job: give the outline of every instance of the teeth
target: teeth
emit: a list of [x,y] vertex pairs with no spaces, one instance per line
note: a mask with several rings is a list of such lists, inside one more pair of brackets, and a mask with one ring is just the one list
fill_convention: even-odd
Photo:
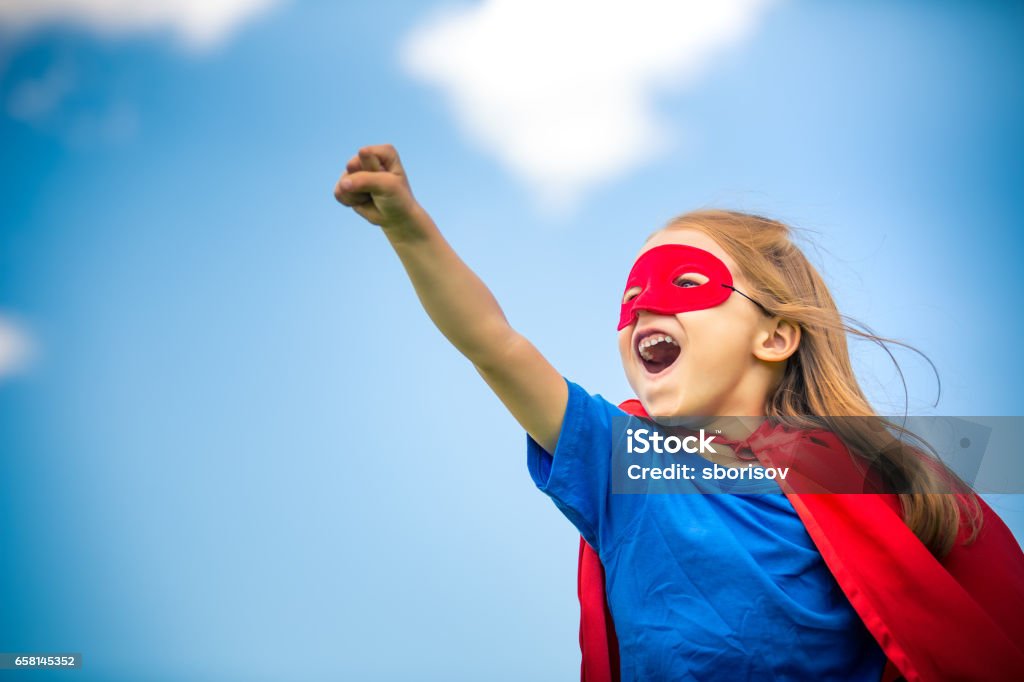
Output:
[[672,337],[667,335],[656,334],[643,338],[638,345],[638,351],[644,360],[652,360],[653,356],[648,352],[650,348],[659,343],[669,343],[679,345]]

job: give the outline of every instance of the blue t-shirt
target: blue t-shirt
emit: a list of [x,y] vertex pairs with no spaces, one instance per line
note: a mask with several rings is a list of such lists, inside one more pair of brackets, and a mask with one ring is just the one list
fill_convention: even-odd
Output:
[[834,579],[788,499],[773,480],[735,481],[729,489],[743,494],[617,494],[612,492],[612,447],[626,415],[619,408],[568,381],[569,399],[554,458],[528,436],[528,467],[535,484],[546,493],[598,553],[605,570],[606,593],[618,636],[622,682],[685,680],[805,680],[809,679],[880,680],[886,659]]

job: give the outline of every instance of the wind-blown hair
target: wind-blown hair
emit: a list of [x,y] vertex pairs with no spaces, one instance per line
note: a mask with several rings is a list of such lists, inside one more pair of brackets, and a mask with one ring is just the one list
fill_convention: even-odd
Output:
[[[975,493],[938,459],[922,457],[922,450],[907,441],[915,441],[931,451],[926,442],[900,425],[875,413],[855,377],[848,350],[848,333],[875,342],[892,357],[888,344],[912,348],[903,342],[878,336],[865,326],[841,315],[822,277],[792,240],[793,230],[786,224],[760,216],[731,210],[704,209],[674,217],[663,229],[694,228],[710,236],[734,259],[747,282],[748,294],[765,308],[766,312],[797,324],[802,332],[798,348],[787,363],[777,388],[768,395],[764,408],[767,418],[804,428],[826,428],[841,438],[854,453],[867,461],[898,493],[904,522],[936,557],[941,559],[951,550],[963,529],[965,542],[973,541],[980,529],[981,510]],[[954,493],[935,492],[952,488]]]

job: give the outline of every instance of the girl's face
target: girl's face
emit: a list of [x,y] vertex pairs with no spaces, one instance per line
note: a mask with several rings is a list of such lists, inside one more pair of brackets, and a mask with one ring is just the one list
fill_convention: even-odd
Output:
[[[735,416],[762,415],[772,372],[768,363],[754,354],[770,335],[768,317],[752,302],[733,291],[724,302],[714,307],[668,315],[639,310],[635,321],[618,332],[618,345],[629,384],[649,414],[656,417],[691,416]],[[673,228],[656,233],[644,246],[638,257],[652,248],[667,244],[682,244],[705,250],[724,262],[731,272],[737,289],[745,293],[750,289],[732,258],[707,234],[692,228]],[[678,286],[692,286],[708,281],[706,276],[697,273],[675,280]],[[625,298],[631,298],[640,288],[625,291]]]

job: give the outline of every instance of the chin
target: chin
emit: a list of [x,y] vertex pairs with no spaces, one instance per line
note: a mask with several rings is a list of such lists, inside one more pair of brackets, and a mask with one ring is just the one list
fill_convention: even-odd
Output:
[[685,406],[678,403],[674,396],[654,396],[648,395],[640,398],[641,401],[649,415],[655,418],[670,418],[685,415]]
[[649,415],[653,418],[676,419],[685,417],[697,419],[698,421],[713,417],[713,411],[705,404],[694,404],[692,400],[681,399],[680,395],[667,392],[652,391],[649,386],[647,391],[638,392],[638,397]]
[[686,402],[680,394],[682,382],[677,378],[673,379],[667,376],[657,377],[652,382],[652,377],[646,376],[636,376],[631,384],[637,397],[651,416],[668,417],[684,414],[687,407]]

